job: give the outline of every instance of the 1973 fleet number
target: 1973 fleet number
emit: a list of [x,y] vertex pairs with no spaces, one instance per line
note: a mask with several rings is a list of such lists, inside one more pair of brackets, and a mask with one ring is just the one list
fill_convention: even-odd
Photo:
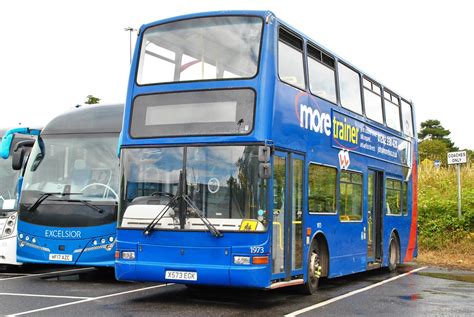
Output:
[[255,254],[265,253],[264,252],[264,250],[263,246],[251,246],[250,249],[250,253]]

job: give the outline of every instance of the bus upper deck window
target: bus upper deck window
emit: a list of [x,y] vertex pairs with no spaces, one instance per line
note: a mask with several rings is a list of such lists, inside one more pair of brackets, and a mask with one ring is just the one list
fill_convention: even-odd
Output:
[[360,89],[360,78],[359,74],[343,64],[339,63],[338,66],[341,104],[343,107],[360,114],[362,114],[361,92]]

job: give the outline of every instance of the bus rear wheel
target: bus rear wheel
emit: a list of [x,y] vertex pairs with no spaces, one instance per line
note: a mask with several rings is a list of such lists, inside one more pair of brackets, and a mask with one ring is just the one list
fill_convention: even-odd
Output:
[[389,260],[388,267],[389,271],[392,272],[397,268],[397,264],[399,263],[400,253],[399,255],[399,250],[398,241],[396,237],[392,236],[390,241],[389,250],[389,255],[388,262]]
[[301,286],[301,290],[303,294],[312,295],[317,291],[322,269],[321,264],[322,263],[320,254],[319,249],[317,245],[313,245],[310,252],[308,259],[307,272],[307,279],[306,283]]

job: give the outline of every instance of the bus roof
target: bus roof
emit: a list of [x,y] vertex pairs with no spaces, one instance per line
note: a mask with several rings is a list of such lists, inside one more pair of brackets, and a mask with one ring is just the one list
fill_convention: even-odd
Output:
[[227,10],[223,11],[217,11],[203,12],[184,15],[168,18],[145,24],[140,29],[140,34],[147,28],[161,24],[172,22],[178,20],[192,19],[195,18],[211,16],[236,15],[247,15],[260,16],[266,20],[268,17],[276,19],[278,22],[293,33],[302,37],[310,43],[315,45],[327,53],[331,55],[337,60],[352,68],[366,77],[374,81],[396,95],[408,102],[412,103],[411,99],[406,98],[389,87],[391,86],[386,86],[380,81],[369,75],[351,63],[334,53],[318,42],[307,36],[304,33],[290,25],[276,16],[272,11],[238,10]]
[[78,108],[60,115],[51,120],[42,131],[41,135],[68,134],[107,133],[120,133],[122,127],[122,123],[124,104],[116,104],[114,105],[89,105]]

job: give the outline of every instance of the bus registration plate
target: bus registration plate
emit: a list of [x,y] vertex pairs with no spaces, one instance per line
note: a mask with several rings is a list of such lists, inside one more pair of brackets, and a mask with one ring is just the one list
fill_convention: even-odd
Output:
[[165,278],[166,279],[178,280],[191,281],[197,281],[197,272],[176,271],[166,271]]
[[72,260],[72,255],[70,254],[49,254],[49,260],[52,261],[58,261],[71,262]]

